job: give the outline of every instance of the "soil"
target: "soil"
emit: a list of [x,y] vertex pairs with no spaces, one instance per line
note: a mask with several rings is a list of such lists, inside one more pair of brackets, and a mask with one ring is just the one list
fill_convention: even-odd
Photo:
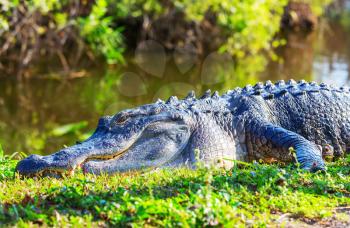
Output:
[[339,207],[337,208],[336,208],[332,217],[330,217],[322,219],[311,219],[303,217],[293,216],[290,214],[281,214],[281,215],[276,221],[277,225],[278,224],[284,225],[284,227],[291,228],[295,228],[322,227],[350,227],[350,207]]

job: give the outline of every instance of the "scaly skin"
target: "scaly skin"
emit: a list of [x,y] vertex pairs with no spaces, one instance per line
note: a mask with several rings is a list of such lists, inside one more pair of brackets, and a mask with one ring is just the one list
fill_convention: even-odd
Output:
[[[295,82],[291,80],[286,83],[280,80],[274,84],[268,81],[264,84],[259,82],[253,87],[248,85],[242,89],[238,88],[220,96],[216,92],[212,95],[209,90],[201,98],[196,99],[192,91],[184,100],[179,100],[175,97],[170,97],[167,102],[160,101],[133,109],[123,111],[113,116],[101,118],[95,133],[88,139],[80,144],[75,145],[48,156],[31,155],[18,163],[16,170],[23,176],[51,175],[68,171],[72,172],[76,168],[82,166],[84,171],[97,174],[119,172],[152,167],[177,166],[184,165],[193,166],[198,158],[207,164],[230,167],[234,164],[227,159],[247,161],[259,160],[288,162],[293,161],[293,155],[289,150],[290,146],[295,149],[297,159],[302,169],[313,171],[326,169],[322,156],[333,159],[344,155],[350,145],[350,94],[348,88],[334,88],[324,84],[308,83],[304,81]],[[200,152],[197,157],[196,151]]]

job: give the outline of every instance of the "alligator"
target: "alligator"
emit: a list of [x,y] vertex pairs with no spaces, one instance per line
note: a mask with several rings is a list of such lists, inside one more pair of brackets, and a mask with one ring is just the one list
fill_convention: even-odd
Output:
[[172,95],[167,101],[158,100],[157,102],[122,111],[113,116],[100,117],[97,128],[90,138],[82,142],[47,156],[31,155],[19,162],[15,170],[21,175],[29,177],[40,175],[61,175],[65,173],[72,174],[79,166],[86,173],[96,174],[121,172],[161,167],[171,167],[186,166],[195,168],[197,164],[203,164],[231,168],[236,161],[272,161],[284,163],[296,163],[300,168],[313,172],[326,169],[325,160],[333,160],[343,156],[350,146],[350,90],[346,87],[336,87],[321,83],[291,80],[287,81],[280,80],[275,83],[268,81],[231,90],[220,96],[217,92],[211,93],[209,89],[198,99],[192,90],[183,100]]

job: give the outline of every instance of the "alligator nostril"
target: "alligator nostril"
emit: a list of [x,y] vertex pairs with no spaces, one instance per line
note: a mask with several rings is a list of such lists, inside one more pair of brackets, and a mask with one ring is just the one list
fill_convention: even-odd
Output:
[[16,166],[15,171],[19,173],[21,176],[25,176],[29,177],[36,174],[36,173],[40,173],[42,171],[47,168],[49,163],[45,160],[44,156],[38,155],[31,155],[26,158],[18,162]]
[[54,157],[64,157],[69,156],[69,151],[65,150],[61,150],[55,154],[56,156]]

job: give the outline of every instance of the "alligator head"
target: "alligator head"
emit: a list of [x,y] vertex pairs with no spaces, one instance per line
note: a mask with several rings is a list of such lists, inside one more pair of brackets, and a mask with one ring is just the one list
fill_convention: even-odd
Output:
[[109,173],[140,169],[150,167],[158,167],[170,163],[178,157],[187,145],[190,137],[193,122],[190,114],[185,111],[162,102],[141,106],[137,108],[123,111],[113,116],[107,116],[100,119],[97,127],[92,136],[83,142],[61,150],[53,154],[47,156],[31,155],[19,162],[16,168],[17,172],[24,176],[49,175],[59,175],[63,173],[72,173],[77,167],[82,167],[83,171],[97,174],[102,173]]

